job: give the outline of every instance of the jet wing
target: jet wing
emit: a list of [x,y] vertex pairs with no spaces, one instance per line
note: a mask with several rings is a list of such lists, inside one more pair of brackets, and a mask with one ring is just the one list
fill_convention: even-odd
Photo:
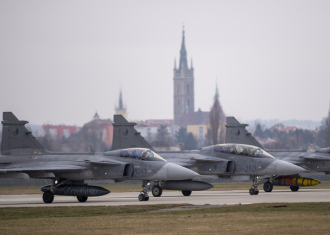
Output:
[[87,168],[82,166],[68,165],[50,165],[48,166],[38,166],[22,167],[4,168],[0,169],[0,173],[19,172],[35,172],[39,171],[48,172],[67,171],[75,171],[84,170]]
[[214,162],[228,162],[228,160],[226,159],[211,157],[206,157],[201,156],[197,157],[191,157],[191,160],[201,161]]
[[175,161],[172,162],[183,167],[187,167],[188,168],[193,167],[196,165],[190,162]]
[[330,161],[330,157],[323,156],[315,154],[307,156],[300,156],[300,158],[308,160],[321,160],[319,161],[323,160],[327,160]]
[[109,165],[118,166],[122,164],[122,162],[113,160],[109,160],[104,158],[105,159],[99,158],[101,159],[85,160],[84,161],[85,163],[98,164],[105,165]]
[[[87,166],[71,165],[56,165],[51,164],[47,165],[42,165],[22,167],[20,166],[16,166],[5,168],[0,169],[0,173],[19,172],[58,172],[77,171],[84,170],[88,168]],[[78,162],[107,165],[115,165],[117,166],[122,164],[121,162],[112,160],[109,160],[105,158],[96,158],[95,160],[91,160],[77,161]]]

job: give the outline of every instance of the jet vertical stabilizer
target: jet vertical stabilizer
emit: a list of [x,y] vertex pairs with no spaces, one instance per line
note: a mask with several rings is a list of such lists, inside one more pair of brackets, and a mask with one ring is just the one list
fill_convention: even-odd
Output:
[[29,121],[19,121],[15,115],[11,112],[3,112],[3,122],[2,120],[3,127],[2,137],[1,154],[4,155],[10,155],[12,150],[17,149],[15,150],[34,149],[44,149],[40,143],[36,139],[32,134],[32,132],[28,130],[25,126]]
[[226,117],[226,138],[225,142],[227,143],[231,143],[244,144],[256,146],[263,148],[263,146],[253,137],[251,133],[246,130],[247,125],[249,124],[240,124],[235,117]]
[[113,139],[112,150],[122,149],[127,148],[132,148],[136,147],[153,149],[151,145],[148,143],[134,127],[136,123],[129,122],[121,115],[114,115],[113,132]]

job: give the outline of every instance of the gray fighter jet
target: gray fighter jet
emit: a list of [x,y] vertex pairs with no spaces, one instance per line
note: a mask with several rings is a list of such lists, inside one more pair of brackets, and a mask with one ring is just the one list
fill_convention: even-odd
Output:
[[[150,188],[148,182],[158,181],[167,182],[174,187],[182,184],[182,180],[188,180],[193,178],[198,174],[181,166],[166,161],[152,150],[145,148],[129,148],[116,150],[103,153],[53,153],[45,150],[26,127],[27,121],[20,121],[10,112],[3,112],[3,125],[2,140],[0,162],[0,178],[18,178],[51,179],[53,184],[42,187],[43,195],[43,201],[46,203],[52,203],[55,195],[76,196],[79,202],[86,202],[88,197],[101,196],[110,193],[107,189],[100,187],[87,185],[87,181],[100,182],[130,180],[143,180],[143,189],[138,198],[141,201],[147,201],[149,197],[147,192]],[[156,187],[152,190],[156,191],[160,189]],[[205,183],[210,188],[212,185]]]
[[[191,169],[202,175],[215,175],[222,178],[228,178],[232,176],[251,176],[253,184],[249,192],[252,195],[257,195],[259,192],[258,188],[259,176],[270,175],[284,176],[288,175],[297,174],[306,170],[293,164],[280,160],[276,159],[261,148],[250,145],[234,144],[221,144],[212,146],[204,147],[199,150],[186,151],[170,152],[161,151],[157,152],[166,160]],[[141,147],[152,148],[149,144],[134,127],[135,123],[130,123],[121,115],[115,115],[114,120],[113,149],[136,147]],[[186,189],[182,192],[184,196],[189,196],[193,190]],[[158,194],[155,195],[153,191],[153,196],[161,196]]]
[[[312,151],[300,150],[278,150],[266,149],[266,151],[276,158],[292,163],[312,172],[321,172],[326,174],[330,174],[330,148],[325,148]],[[247,124],[242,124],[237,121],[234,117],[226,117],[226,143],[247,144],[255,145],[264,150],[264,148],[255,138],[251,133],[246,130]],[[300,186],[311,186],[319,184],[320,182],[316,180],[308,178],[302,177],[293,176],[283,178],[269,177],[264,184],[264,190],[267,192],[271,192],[273,188],[273,185],[284,186],[290,186],[291,191],[298,191]]]

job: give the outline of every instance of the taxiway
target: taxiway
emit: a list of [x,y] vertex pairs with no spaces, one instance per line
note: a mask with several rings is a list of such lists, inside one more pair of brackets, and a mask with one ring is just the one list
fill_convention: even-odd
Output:
[[182,195],[180,191],[164,191],[162,196],[157,198],[151,195],[149,201],[138,201],[139,192],[111,193],[105,196],[97,197],[90,197],[86,203],[79,203],[75,197],[69,196],[55,196],[54,202],[50,204],[45,204],[42,200],[42,193],[38,194],[10,195],[0,195],[0,207],[25,207],[54,206],[105,206],[128,205],[157,204],[177,204],[186,203],[196,205],[232,205],[241,203],[242,204],[265,203],[283,203],[324,202],[330,202],[330,189],[301,189],[297,192],[292,192],[288,190],[276,190],[270,193],[267,193],[260,191],[259,195],[250,196],[247,190],[217,191],[204,191],[194,192],[188,197]]

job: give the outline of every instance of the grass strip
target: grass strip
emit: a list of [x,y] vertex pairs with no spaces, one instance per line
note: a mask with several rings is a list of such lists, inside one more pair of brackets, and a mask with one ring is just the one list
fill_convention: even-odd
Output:
[[[18,208],[1,208],[0,230],[0,234],[57,234],[61,233],[66,234],[254,234],[258,233],[277,234],[328,234],[330,229],[330,203],[276,203],[272,204],[259,204],[230,206],[184,211],[173,211],[158,213],[144,213],[146,212],[164,208],[165,205],[125,206],[83,207],[68,207]],[[178,204],[168,205],[169,207],[185,206]],[[21,215],[17,217],[13,216],[18,213]]]
[[67,217],[85,217],[102,216],[106,216],[124,214],[131,214],[171,208],[183,206],[187,206],[189,204],[161,204],[157,205],[151,205],[117,206],[90,206],[58,207],[27,207],[5,208],[0,208],[0,221],[5,220],[30,219],[42,218]]

